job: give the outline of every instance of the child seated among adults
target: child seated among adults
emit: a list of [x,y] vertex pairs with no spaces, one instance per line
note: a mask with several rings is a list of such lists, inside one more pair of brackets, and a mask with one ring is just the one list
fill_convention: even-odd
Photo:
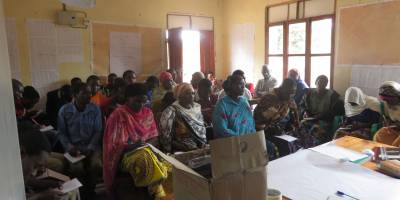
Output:
[[21,153],[22,166],[26,192],[26,198],[29,200],[74,200],[79,199],[79,192],[77,191],[65,194],[60,191],[61,182],[56,180],[48,179],[38,179],[37,177],[43,173],[47,166],[47,161],[50,155],[51,151],[51,147],[47,139],[44,134],[39,131],[34,130],[24,132],[20,137]]

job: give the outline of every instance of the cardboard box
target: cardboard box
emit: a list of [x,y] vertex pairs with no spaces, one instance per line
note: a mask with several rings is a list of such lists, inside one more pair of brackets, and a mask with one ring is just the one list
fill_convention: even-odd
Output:
[[216,178],[222,177],[229,174],[234,173],[242,172],[244,170],[251,169],[259,167],[266,166],[268,162],[268,158],[264,133],[265,132],[261,131],[254,134],[251,134],[238,137],[233,137],[225,138],[214,140],[210,142],[211,148],[212,170],[213,177]]
[[[205,178],[176,159],[170,156],[165,155],[157,149],[152,149],[158,154],[173,165],[173,187],[175,200],[265,200],[267,195],[267,164],[268,162],[264,134],[263,132],[239,137],[224,138],[216,140],[211,143],[211,148],[212,162],[213,178],[209,179]],[[190,155],[197,155],[188,153],[187,155],[182,156],[186,159],[190,159]],[[221,162],[218,158],[224,159]],[[218,178],[214,173],[216,171]],[[226,169],[219,169],[221,167]]]
[[211,192],[212,200],[266,200],[267,192],[267,167],[259,167],[259,168],[247,170],[241,173],[237,173],[233,174],[217,179],[212,180],[211,187]]

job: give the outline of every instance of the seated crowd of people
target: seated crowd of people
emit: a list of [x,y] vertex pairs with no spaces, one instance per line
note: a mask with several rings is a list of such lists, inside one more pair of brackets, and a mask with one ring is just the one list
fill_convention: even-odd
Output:
[[[48,93],[45,113],[33,109],[40,99],[39,93],[31,86],[25,86],[18,80],[12,80],[25,183],[28,199],[77,199],[76,193],[61,194],[58,189],[60,182],[36,179],[37,175],[46,168],[77,178],[82,182],[83,186],[78,193],[84,199],[94,199],[96,184],[103,181],[111,197],[115,198],[119,178],[129,176],[135,187],[146,188],[148,195],[161,200],[166,194],[162,182],[167,176],[170,166],[156,157],[150,147],[155,147],[166,153],[184,152],[204,148],[212,139],[249,134],[264,130],[269,159],[273,160],[302,148],[308,148],[348,135],[400,147],[400,84],[392,81],[384,82],[379,90],[379,98],[365,95],[358,87],[348,87],[343,100],[335,90],[328,88],[329,78],[321,74],[315,81],[316,88],[309,88],[296,69],[290,70],[286,79],[280,84],[271,75],[267,65],[262,66],[263,79],[257,82],[255,89],[252,84],[246,83],[245,72],[236,69],[224,82],[215,80],[212,74],[204,75],[201,71],[193,74],[191,83],[180,83],[175,70],[162,71],[158,76],[149,76],[144,83],[137,82],[137,73],[128,69],[121,78],[114,74],[109,74],[106,84],[102,85],[99,77],[91,74],[84,83],[80,78],[73,78],[70,83]],[[289,143],[288,149],[275,137],[284,134],[298,138],[294,143]],[[83,160],[73,164],[64,159],[65,152],[74,157],[85,155]],[[158,170],[158,176],[146,177],[146,170]],[[40,130],[49,125],[55,128],[52,132]],[[145,168],[150,163],[158,167]]]

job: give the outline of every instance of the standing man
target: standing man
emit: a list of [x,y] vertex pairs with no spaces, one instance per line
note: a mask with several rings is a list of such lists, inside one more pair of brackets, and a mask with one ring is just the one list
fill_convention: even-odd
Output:
[[275,78],[270,75],[270,72],[268,68],[268,65],[263,65],[262,68],[262,74],[264,78],[259,80],[256,86],[255,91],[255,96],[259,98],[270,92],[274,89],[277,84],[277,82]]
[[75,157],[81,155],[87,156],[81,161],[70,166],[71,174],[79,178],[83,185],[83,199],[94,199],[95,192],[96,178],[101,177],[102,165],[101,149],[102,129],[102,116],[99,107],[92,103],[90,103],[90,95],[91,97],[90,87],[84,83],[73,85],[72,90],[74,101],[63,106],[60,110],[58,116],[58,123],[59,139],[64,149],[64,151]]

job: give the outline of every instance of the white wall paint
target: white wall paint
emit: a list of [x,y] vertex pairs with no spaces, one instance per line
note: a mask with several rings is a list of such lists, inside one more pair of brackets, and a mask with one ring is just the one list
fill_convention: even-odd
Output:
[[11,76],[7,44],[7,40],[5,28],[5,22],[3,0],[0,0],[0,200],[21,200],[25,199],[23,178],[18,140],[14,105],[12,93],[11,81]]

